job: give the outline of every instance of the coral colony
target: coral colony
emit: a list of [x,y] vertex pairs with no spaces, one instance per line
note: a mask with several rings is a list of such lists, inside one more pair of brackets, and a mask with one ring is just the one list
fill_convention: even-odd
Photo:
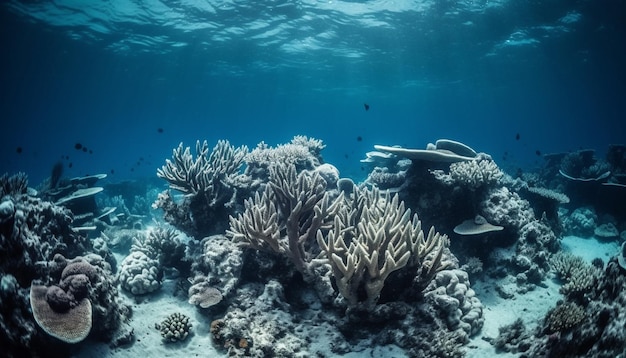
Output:
[[[511,352],[524,357],[617,357],[626,349],[624,330],[626,311],[626,250],[622,244],[611,256],[587,261],[563,249],[562,237],[572,235],[618,244],[626,238],[625,188],[626,161],[610,150],[607,162],[586,151],[547,155],[542,171],[512,176],[501,170],[491,156],[456,141],[441,139],[423,149],[378,145],[362,161],[369,174],[360,184],[340,175],[336,167],[322,159],[323,141],[298,135],[289,142],[273,147],[261,142],[253,150],[221,139],[212,149],[206,141],[196,143],[195,150],[180,144],[155,175],[170,187],[160,192],[154,184],[101,184],[106,174],[67,179],[54,170],[52,179],[33,189],[23,172],[0,176],[0,264],[1,348],[7,357],[44,356],[52,349],[65,356],[85,345],[100,341],[122,350],[138,345],[149,336],[160,336],[163,349],[183,348],[204,336],[209,336],[211,349],[229,356],[273,357],[330,356],[392,346],[407,357],[463,357],[490,319],[482,299],[490,286],[501,301],[514,299],[523,307],[527,295],[554,280],[561,286],[553,307],[533,322],[521,318],[502,323],[498,335],[481,337],[491,343],[492,353]],[[163,302],[171,303],[153,311],[147,334],[137,335],[142,323],[132,313]]]

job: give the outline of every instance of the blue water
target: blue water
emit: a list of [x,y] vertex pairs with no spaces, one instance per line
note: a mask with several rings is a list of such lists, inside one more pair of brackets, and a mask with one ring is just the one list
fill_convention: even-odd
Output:
[[[600,156],[610,143],[626,143],[626,4],[620,0],[594,1],[280,1],[141,1],[61,0],[57,1],[10,1],[0,4],[0,117],[2,125],[0,173],[25,171],[34,185],[48,176],[54,162],[63,161],[67,177],[107,172],[113,180],[153,176],[180,141],[192,146],[197,139],[228,139],[232,144],[254,146],[262,140],[271,145],[288,142],[296,133],[320,138],[328,145],[323,154],[326,161],[335,164],[345,176],[362,176],[359,161],[376,143],[421,148],[440,137],[458,140],[493,156],[504,169],[531,169],[542,164],[541,154],[593,147]],[[77,142],[89,149],[85,152],[74,148]]]

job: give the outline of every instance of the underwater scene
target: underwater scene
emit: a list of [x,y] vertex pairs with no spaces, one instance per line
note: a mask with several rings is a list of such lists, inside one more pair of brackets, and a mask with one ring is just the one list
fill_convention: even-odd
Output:
[[350,357],[469,357],[626,357],[626,4],[623,0],[477,1],[427,0],[7,0],[0,3],[0,123],[0,357]]

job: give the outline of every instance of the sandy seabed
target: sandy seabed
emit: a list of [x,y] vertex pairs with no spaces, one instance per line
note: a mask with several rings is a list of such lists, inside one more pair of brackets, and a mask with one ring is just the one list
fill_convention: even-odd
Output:
[[[219,350],[212,341],[210,326],[211,321],[220,317],[210,317],[174,294],[176,287],[176,279],[165,279],[162,288],[158,293],[137,299],[128,295],[124,295],[133,309],[132,324],[136,339],[133,345],[111,349],[108,345],[92,341],[86,341],[78,347],[73,357],[80,358],[109,357],[123,358],[160,357],[222,357],[227,355],[223,350]],[[497,285],[509,292],[515,292],[516,285],[510,276],[497,281],[486,277],[471,284],[484,306],[485,323],[480,333],[473,337],[466,347],[466,358],[505,357],[516,357],[517,354],[497,352],[483,337],[497,337],[499,327],[513,323],[518,317],[522,319],[528,329],[533,329],[543,318],[548,310],[553,307],[561,297],[559,290],[560,285],[555,279],[545,279],[545,286],[523,294],[517,294],[511,299],[502,298],[495,289]],[[601,242],[594,238],[582,238],[574,236],[566,236],[561,241],[563,250],[582,257],[588,262],[597,257],[606,262],[620,249],[616,242]],[[190,317],[193,325],[193,334],[183,342],[175,343],[165,343],[155,325],[174,312],[180,312]],[[358,351],[340,356],[349,358],[364,357],[406,357],[404,351],[394,345],[384,347],[355,347]],[[330,351],[331,344],[330,338],[319,335],[312,345],[312,351],[324,354],[328,357],[338,357]]]

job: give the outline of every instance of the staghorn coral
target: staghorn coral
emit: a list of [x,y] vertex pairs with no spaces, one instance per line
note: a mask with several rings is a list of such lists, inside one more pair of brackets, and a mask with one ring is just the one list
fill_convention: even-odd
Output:
[[329,194],[325,191],[326,183],[317,171],[296,173],[296,167],[292,165],[271,167],[271,175],[270,182],[260,196],[257,192],[254,197],[245,201],[245,211],[236,217],[230,217],[230,227],[226,235],[239,242],[258,250],[269,250],[288,257],[298,270],[304,274],[308,270],[308,263],[312,260],[314,253],[308,252],[307,247],[313,242],[317,231],[329,225],[332,217],[339,207],[339,200],[332,203]]
[[[427,283],[440,270],[444,268],[441,259],[448,242],[447,236],[436,233],[432,227],[427,236],[421,229],[421,223],[416,215],[411,216],[411,211],[404,208],[404,203],[399,201],[398,196],[381,195],[377,189],[358,191],[352,205],[344,205],[339,213],[335,218],[332,230],[325,236],[320,230],[317,234],[317,241],[323,252],[323,256],[330,265],[340,294],[347,300],[350,306],[355,306],[360,302],[371,309],[378,300],[385,281],[391,273],[406,266],[417,268],[424,266],[427,256],[433,254],[431,260],[421,272],[423,281]],[[366,294],[365,302],[360,301],[359,293],[363,288]]]
[[166,164],[157,170],[157,177],[167,180],[171,188],[186,194],[208,193],[209,196],[214,196],[219,189],[220,181],[227,181],[237,174],[248,151],[246,145],[235,149],[228,141],[220,140],[210,154],[207,141],[202,142],[196,141],[196,158],[191,154],[190,147],[183,148],[182,142],[173,151],[172,160],[167,159]]
[[291,143],[295,145],[299,145],[307,148],[310,153],[319,159],[321,159],[321,152],[326,146],[322,140],[317,139],[308,137],[303,135],[297,135],[292,138]]
[[168,190],[158,195],[157,199],[153,204],[153,208],[161,208],[165,213],[164,217],[166,221],[187,234],[198,239],[222,231],[221,223],[225,222],[247,195],[251,185],[249,177],[239,172],[248,152],[246,145],[236,148],[227,141],[220,140],[210,153],[207,142],[196,141],[196,158],[192,155],[189,147],[183,149],[182,143],[175,149],[171,160],[166,160],[166,164],[157,170],[157,176],[168,181],[170,188],[181,192],[186,195],[177,201]]

